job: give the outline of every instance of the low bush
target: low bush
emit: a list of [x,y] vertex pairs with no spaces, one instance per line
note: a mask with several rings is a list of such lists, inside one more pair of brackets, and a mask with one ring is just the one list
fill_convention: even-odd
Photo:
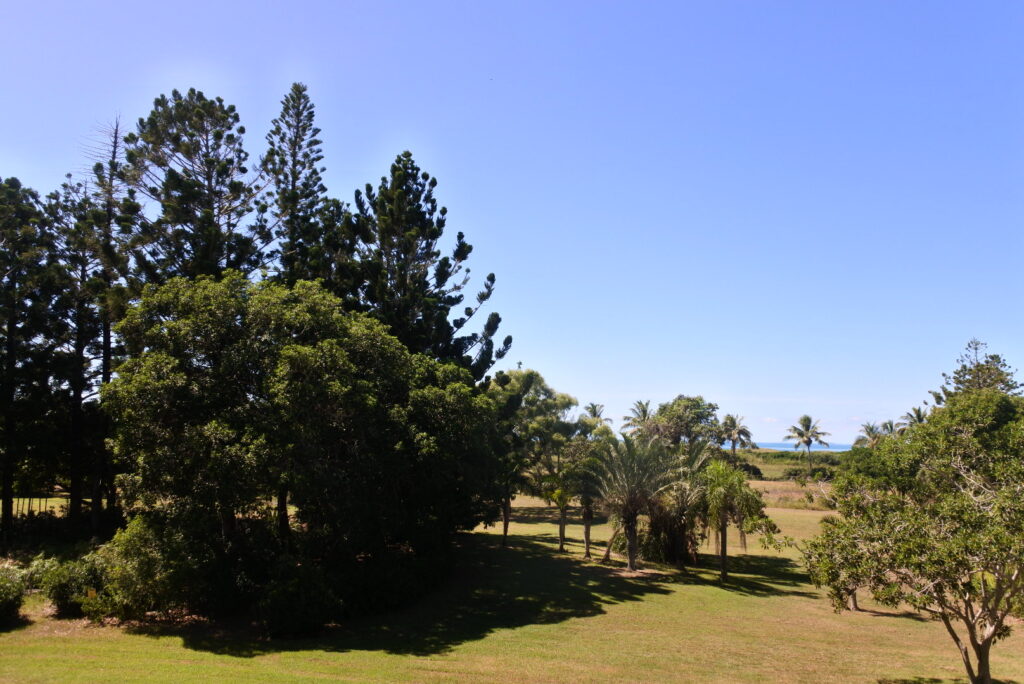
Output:
[[758,466],[750,463],[739,463],[737,467],[748,475],[748,479],[759,480],[764,480],[764,474]]
[[1,564],[0,569],[0,623],[8,624],[15,621],[18,617],[26,589],[23,573],[18,567],[12,564]]
[[83,616],[83,604],[87,599],[94,598],[103,589],[104,580],[100,561],[95,554],[90,554],[78,560],[49,565],[39,580],[39,586],[44,595],[52,602],[57,616],[63,618]]
[[819,465],[812,468],[809,475],[806,467],[796,467],[787,469],[784,473],[784,479],[792,479],[800,481],[829,481],[833,479],[836,470],[832,467]]
[[43,577],[48,573],[60,565],[60,561],[56,557],[50,556],[41,553],[33,559],[25,570],[23,576],[27,590],[38,590],[42,588]]

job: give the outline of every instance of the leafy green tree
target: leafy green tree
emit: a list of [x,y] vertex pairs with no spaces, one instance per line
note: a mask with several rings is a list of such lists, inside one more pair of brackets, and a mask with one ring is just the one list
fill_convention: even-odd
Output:
[[702,396],[692,396],[679,395],[674,400],[660,405],[653,419],[653,432],[663,439],[671,446],[688,443],[697,439],[712,439],[718,437],[719,427],[716,415],[718,408],[716,404],[705,401]]
[[0,545],[7,549],[12,539],[14,481],[16,470],[25,461],[39,419],[45,420],[45,402],[49,396],[50,342],[53,338],[54,304],[58,282],[55,260],[55,239],[45,220],[38,194],[25,187],[14,177],[0,182],[0,341],[2,352],[0,371],[0,408],[2,436],[0,460]]
[[269,418],[261,376],[275,359],[261,339],[249,333],[250,302],[256,289],[240,274],[230,272],[220,283],[207,276],[194,281],[175,277],[162,287],[147,286],[138,305],[129,310],[117,330],[125,338],[130,358],[120,367],[118,377],[103,388],[104,404],[114,421],[114,454],[131,464],[131,476],[125,481],[129,502],[143,510],[167,506],[189,518],[217,522],[225,544],[234,536],[238,513],[250,513],[263,492],[261,474],[267,468],[264,430]]
[[721,423],[721,439],[731,443],[731,462],[735,464],[737,460],[736,452],[738,447],[745,448],[756,448],[756,444],[752,441],[752,434],[749,428],[743,422],[743,417],[727,414],[723,419]]
[[358,257],[361,276],[359,296],[362,306],[376,318],[390,327],[392,333],[412,351],[467,368],[477,380],[481,379],[497,360],[503,358],[511,346],[512,338],[508,335],[499,346],[495,341],[501,318],[495,311],[489,315],[480,332],[463,334],[463,330],[493,294],[495,279],[493,272],[487,276],[472,305],[465,306],[454,320],[451,313],[464,303],[469,271],[464,264],[473,250],[461,232],[457,234],[454,248],[449,256],[442,256],[438,245],[447,223],[447,208],[438,206],[434,193],[438,181],[417,166],[410,152],[403,152],[392,164],[389,177],[382,178],[376,190],[369,184],[355,196],[356,213],[350,225],[351,232],[359,237]]
[[869,587],[877,601],[895,607],[906,603],[942,622],[959,651],[971,682],[992,682],[989,659],[992,646],[1010,633],[1010,617],[1024,614],[1024,456],[1024,399],[990,388],[955,393],[922,424],[908,431],[901,440],[885,440],[879,448],[873,473],[845,472],[834,484],[840,519],[825,526],[821,535],[809,544],[806,554],[814,580],[828,587],[836,610],[843,610],[851,584]]
[[[313,282],[299,281],[293,289],[269,281],[254,283],[238,272],[227,272],[222,278],[172,279],[162,287],[150,286],[118,327],[130,354],[102,395],[115,422],[114,453],[132,464],[131,474],[121,479],[130,513],[185,538],[197,549],[185,559],[193,566],[176,588],[191,595],[204,586],[198,610],[227,593],[251,606],[250,592],[235,580],[270,571],[267,564],[313,568],[326,576],[351,607],[404,597],[391,583],[413,590],[426,586],[445,564],[454,533],[491,519],[498,470],[493,453],[494,404],[465,370],[410,352],[378,322],[364,315],[345,313],[341,301]],[[286,507],[277,499],[278,544],[272,544],[262,531],[271,511],[267,500],[287,491]],[[288,508],[293,507],[297,524],[292,526]]]
[[525,446],[531,453],[528,481],[531,491],[559,508],[559,551],[564,551],[565,531],[568,507],[579,494],[581,464],[587,459],[591,446],[586,438],[601,422],[588,416],[577,418],[569,414],[577,405],[577,400],[569,395],[556,392],[540,379],[533,385],[537,393],[525,405],[528,410],[529,422],[524,425]]
[[794,448],[797,449],[802,446],[806,449],[806,453],[808,465],[808,474],[810,474],[812,466],[811,446],[816,443],[823,446],[828,447],[828,443],[822,440],[831,433],[821,431],[818,425],[818,421],[813,420],[809,415],[802,415],[797,424],[788,428],[788,433],[784,438],[785,441],[795,440]]
[[859,612],[857,593],[859,589],[869,586],[872,581],[872,560],[867,554],[866,548],[857,542],[856,524],[839,516],[826,516],[821,522],[822,534],[804,547],[803,552],[811,574],[811,579],[815,586],[827,588],[830,599],[837,610],[846,609]]
[[645,443],[624,435],[622,439],[609,443],[597,459],[594,470],[599,496],[604,505],[620,519],[627,539],[627,562],[629,570],[635,570],[638,551],[638,518],[665,488],[671,484],[671,455],[659,440],[653,440]]
[[[593,467],[599,443],[590,440],[583,431],[572,437],[562,446],[557,458],[557,466],[551,468],[542,483],[544,496],[559,509],[559,552],[565,551],[565,532],[567,520],[567,511],[570,504],[582,496],[593,498],[592,485],[589,474]],[[589,537],[592,508],[589,517],[584,510],[585,542],[585,556],[589,557]]]
[[777,532],[774,524],[765,516],[763,500],[759,492],[749,486],[744,472],[721,460],[714,460],[700,474],[700,484],[703,501],[705,524],[716,531],[716,544],[720,561],[720,581],[725,582],[727,578],[727,531],[730,523],[737,525],[742,546],[746,548],[746,534],[752,531],[759,531],[766,534]]
[[532,402],[527,403],[526,399],[533,391],[535,383],[543,380],[536,371],[513,370],[508,373],[500,372],[487,384],[487,393],[496,408],[496,420],[494,426],[494,450],[497,456],[498,468],[496,482],[499,492],[499,503],[502,521],[502,547],[507,544],[508,529],[511,518],[511,503],[515,496],[527,486],[528,480],[526,473],[533,462],[533,455],[527,445],[529,413],[532,409]]
[[218,277],[228,268],[249,272],[260,266],[263,247],[271,240],[263,220],[252,216],[258,191],[249,176],[243,140],[245,130],[233,105],[226,105],[221,98],[208,99],[202,92],[192,89],[183,95],[175,89],[169,97],[162,95],[156,99],[150,116],[138,121],[137,130],[125,137],[127,163],[122,173],[134,192],[153,205],[154,216],[140,219],[141,243],[134,250],[134,261],[147,282],[162,282],[174,276],[195,277],[202,275]]

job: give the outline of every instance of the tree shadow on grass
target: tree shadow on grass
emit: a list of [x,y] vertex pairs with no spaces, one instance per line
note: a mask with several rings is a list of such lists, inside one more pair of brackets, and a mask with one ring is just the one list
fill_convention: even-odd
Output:
[[861,608],[858,612],[876,617],[889,618],[903,618],[921,622],[931,622],[930,618],[922,614],[910,611],[887,611],[872,609]]
[[20,612],[16,617],[7,617],[3,619],[0,619],[0,634],[16,631],[27,627],[34,623],[33,621]]
[[615,568],[585,563],[568,556],[552,553],[550,547],[525,536],[510,535],[508,548],[502,549],[497,535],[469,534],[462,537],[459,569],[446,585],[405,609],[375,616],[350,620],[315,638],[288,640],[263,640],[249,629],[227,630],[207,625],[179,626],[145,625],[130,628],[133,632],[158,636],[179,635],[187,648],[240,657],[251,657],[281,651],[314,650],[341,652],[362,650],[421,656],[443,653],[462,643],[482,639],[495,630],[550,623],[603,614],[607,605],[642,599],[649,594],[668,594],[672,575],[625,573]]
[[728,560],[728,575],[725,583],[720,582],[718,572],[718,557],[710,554],[698,554],[698,568],[690,568],[681,581],[687,584],[697,584],[709,586],[718,586],[726,590],[754,596],[793,596],[814,598],[819,595],[808,588],[809,580],[807,573],[792,559],[780,556],[756,555],[744,555],[730,556]]

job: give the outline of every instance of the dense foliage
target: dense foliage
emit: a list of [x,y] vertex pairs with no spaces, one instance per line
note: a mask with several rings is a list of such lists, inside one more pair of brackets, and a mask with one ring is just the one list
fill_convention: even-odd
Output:
[[827,520],[822,535],[809,544],[806,553],[814,581],[828,588],[836,609],[850,608],[858,588],[868,588],[877,600],[891,606],[906,604],[941,621],[958,647],[971,682],[990,682],[989,653],[992,645],[1009,633],[1011,616],[1024,614],[1024,400],[996,389],[967,389],[947,394],[943,406],[933,411],[926,421],[882,440],[874,452],[861,452],[854,466],[844,469],[834,488],[840,517]]
[[[159,97],[130,132],[115,123],[95,150],[92,174],[43,197],[12,178],[0,183],[0,502],[0,540],[5,551],[45,536],[114,538],[79,562],[39,564],[39,583],[63,613],[137,617],[150,611],[251,612],[285,632],[416,593],[444,572],[454,532],[493,519],[508,496],[502,461],[516,443],[512,417],[520,403],[495,394],[508,378],[488,378],[489,369],[510,349],[511,337],[496,342],[501,317],[491,311],[477,333],[468,329],[494,293],[495,277],[488,274],[472,306],[463,306],[471,247],[460,231],[445,257],[447,211],[435,197],[437,182],[404,151],[379,184],[355,193],[353,207],[326,194],[315,109],[304,86],[296,83],[285,97],[258,159],[251,159],[240,114],[228,103],[193,89]],[[67,492],[67,514],[14,519],[13,499],[56,491]],[[289,606],[303,606],[301,618],[288,618]]]

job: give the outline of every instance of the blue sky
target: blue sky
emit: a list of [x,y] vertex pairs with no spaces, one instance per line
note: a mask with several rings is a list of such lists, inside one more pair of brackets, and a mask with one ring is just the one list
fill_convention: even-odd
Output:
[[1024,364],[1021,263],[1024,244],[1024,4],[1016,2],[708,2],[704,3],[484,2],[5,3],[0,119],[0,171],[45,192],[85,165],[83,151],[97,128],[118,114],[131,125],[159,94],[192,86],[236,104],[249,131],[247,146],[254,157],[291,81],[306,82],[317,105],[331,193],[349,201],[354,189],[383,175],[396,154],[407,148],[439,180],[438,197],[449,209],[449,229],[464,231],[475,249],[469,264],[478,278],[495,271],[498,289],[491,303],[516,341],[507,361],[539,369],[553,386],[620,418],[635,400],[667,401],[678,393],[699,394],[746,418],[757,440],[775,442],[802,413],[811,413],[837,442],[850,442],[863,421],[896,417],[926,398],[972,336],[1018,365]]

